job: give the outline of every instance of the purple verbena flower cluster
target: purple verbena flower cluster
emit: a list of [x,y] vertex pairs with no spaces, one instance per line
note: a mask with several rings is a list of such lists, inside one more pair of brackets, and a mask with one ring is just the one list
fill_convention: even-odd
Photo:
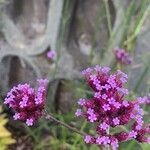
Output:
[[[119,142],[125,141],[131,139],[135,139],[140,142],[148,142],[149,144],[150,138],[144,136],[150,132],[148,125],[143,125],[143,118],[144,112],[140,105],[139,100],[129,101],[124,98],[128,93],[128,89],[124,88],[124,84],[126,83],[128,78],[127,75],[119,70],[115,73],[110,73],[110,67],[101,67],[98,65],[93,68],[88,68],[82,72],[88,84],[94,92],[93,97],[86,100],[82,98],[78,101],[79,108],[77,110],[75,114],[79,117],[85,117],[90,123],[95,123],[96,127],[95,129],[98,135],[93,136],[88,134],[85,138],[85,142],[90,144],[107,145],[111,145],[113,150],[116,150],[119,145]],[[132,124],[131,129],[129,132],[121,131],[123,132],[113,134],[109,133],[109,128],[114,128],[121,125],[127,125],[132,119],[133,125]]]
[[115,50],[115,56],[116,58],[120,63],[128,65],[132,63],[132,61],[133,61],[131,56],[130,56],[128,52],[123,49],[116,48],[118,49]]
[[39,85],[37,92],[28,84],[20,84],[16,86],[13,87],[8,93],[6,98],[5,99],[4,103],[9,105],[9,107],[13,109],[15,111],[15,115],[12,117],[16,120],[20,120],[24,122],[29,126],[32,126],[42,115],[44,110],[46,94],[46,89],[48,81],[47,79],[40,79],[36,81],[38,81]]

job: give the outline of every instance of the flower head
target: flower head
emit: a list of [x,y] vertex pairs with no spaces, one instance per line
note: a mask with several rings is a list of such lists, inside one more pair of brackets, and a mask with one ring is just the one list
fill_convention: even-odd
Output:
[[136,138],[137,134],[137,132],[133,130],[129,133],[129,137],[132,138]]
[[[148,98],[137,98],[139,100],[129,101],[124,97],[129,93],[128,89],[125,89],[124,86],[127,81],[128,77],[126,74],[119,70],[117,70],[117,73],[111,73],[110,68],[106,67],[101,67],[97,64],[96,67],[87,69],[82,72],[88,84],[93,91],[93,95],[89,99],[82,101],[82,98],[78,103],[81,111],[82,108],[82,117],[85,117],[92,125],[93,123],[98,136],[92,136],[95,140],[89,143],[91,135],[84,141],[88,141],[86,143],[102,145],[107,145],[107,144],[111,145],[113,150],[117,150],[119,143],[126,140],[135,139],[140,142],[150,141],[145,135],[150,132],[147,128],[144,127],[143,118],[144,110],[139,106],[145,102],[148,103]],[[133,123],[131,131],[127,132],[122,132],[110,134],[108,132],[109,128],[114,128],[121,125],[126,126],[132,120]]]
[[15,115],[12,117],[16,120],[20,120],[24,122],[29,126],[31,126],[42,116],[45,104],[46,92],[46,88],[48,81],[49,80],[45,80],[41,79],[39,81],[38,79],[39,86],[37,92],[28,84],[20,84],[12,88],[8,93],[6,98],[5,99],[4,103],[9,105],[9,107],[13,109],[15,111]]
[[103,107],[104,111],[106,111],[110,110],[110,105],[108,104],[104,104]]
[[118,47],[115,51],[115,56],[116,58],[120,63],[128,65],[132,63],[132,57],[129,55],[130,54],[123,49],[120,49]]
[[33,120],[31,117],[30,119],[28,119],[27,118],[26,123],[28,126],[32,126],[34,121]]
[[85,100],[81,98],[80,100],[79,98],[78,104],[82,106],[85,104]]
[[88,118],[90,121],[91,122],[93,122],[97,120],[97,118],[95,114],[93,113],[94,114],[90,114]]
[[115,125],[119,125],[120,121],[117,117],[113,119],[114,126]]
[[104,122],[102,123],[101,123],[99,127],[104,130],[107,130],[109,127],[109,125]]
[[14,117],[13,115],[14,120],[19,120],[20,118],[20,114],[19,113],[15,113]]
[[75,115],[77,116],[81,116],[82,114],[82,113],[81,109],[77,109]]
[[84,139],[84,140],[87,144],[90,143],[91,143],[92,139],[93,138],[89,135],[86,135]]
[[52,59],[56,56],[56,52],[51,50],[47,52],[47,58]]
[[118,140],[114,139],[116,140],[111,141],[111,145],[113,150],[115,150],[119,147],[118,142]]

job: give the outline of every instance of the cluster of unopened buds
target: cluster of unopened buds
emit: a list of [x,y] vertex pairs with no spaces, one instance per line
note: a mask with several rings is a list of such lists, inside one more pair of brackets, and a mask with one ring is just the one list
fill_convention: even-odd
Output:
[[19,120],[25,122],[28,126],[32,126],[43,114],[45,104],[46,90],[48,80],[44,79],[40,79],[39,81],[38,79],[39,86],[37,92],[28,84],[20,84],[16,86],[13,87],[8,93],[6,98],[5,99],[4,103],[9,105],[9,107],[13,109],[15,112],[14,116],[12,117],[16,120]]
[[[124,98],[128,93],[128,89],[125,89],[124,86],[127,81],[127,75],[119,70],[115,73],[111,73],[110,67],[101,67],[98,65],[92,68],[88,68],[82,72],[85,77],[86,81],[93,91],[93,96],[86,100],[82,98],[78,101],[79,108],[77,110],[75,114],[79,117],[85,117],[90,124],[95,124],[95,128],[92,130],[95,130],[97,134],[95,135],[86,135],[84,139],[86,143],[91,144],[95,144],[107,146],[110,145],[113,150],[117,149],[119,145],[119,142],[126,141],[131,139],[135,139],[139,142],[145,142],[150,143],[150,138],[146,136],[150,131],[149,124],[144,124],[143,119],[144,111],[139,105],[145,103],[150,103],[149,97],[137,98],[137,100],[129,101]],[[127,127],[125,126],[129,124],[130,121],[131,126],[129,131],[124,131],[117,133],[112,134],[110,129],[121,126]]]
[[115,51],[115,56],[118,61],[123,64],[128,65],[132,63],[132,58],[128,52],[124,49],[117,48]]

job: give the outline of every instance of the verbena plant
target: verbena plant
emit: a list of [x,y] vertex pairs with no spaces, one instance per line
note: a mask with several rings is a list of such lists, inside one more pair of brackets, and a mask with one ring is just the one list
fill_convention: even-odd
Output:
[[[87,82],[93,91],[93,96],[86,100],[81,98],[78,103],[82,110],[77,108],[75,115],[79,117],[84,117],[88,122],[92,124],[93,134],[86,133],[78,129],[77,128],[57,119],[51,114],[48,114],[45,109],[46,93],[46,87],[49,80],[43,79],[38,80],[39,86],[37,91],[28,84],[20,84],[12,88],[5,99],[4,103],[9,105],[15,112],[14,116],[13,116],[15,120],[19,120],[25,122],[29,126],[33,125],[42,117],[50,121],[52,121],[63,126],[72,131],[84,137],[85,144],[95,144],[99,146],[104,149],[109,149],[111,145],[113,150],[115,150],[119,147],[119,143],[125,141],[129,140],[134,139],[141,143],[143,142],[150,143],[150,138],[146,136],[150,133],[150,124],[144,123],[143,116],[146,115],[144,111],[141,106],[143,104],[149,104],[150,100],[149,96],[141,97],[137,98],[131,102],[124,97],[129,93],[128,89],[124,88],[124,85],[127,81],[128,76],[119,69],[116,74],[111,72],[109,67],[102,67],[102,68],[98,65],[94,66],[96,67],[88,68],[81,73],[85,76]],[[114,129],[120,127],[125,128],[130,125],[129,131],[124,131],[114,132]]]

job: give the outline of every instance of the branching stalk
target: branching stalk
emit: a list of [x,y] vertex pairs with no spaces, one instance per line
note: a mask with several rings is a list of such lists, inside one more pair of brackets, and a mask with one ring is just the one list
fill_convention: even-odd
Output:
[[86,136],[87,134],[85,132],[81,131],[75,127],[69,125],[57,119],[50,114],[49,115],[46,111],[44,114],[45,119],[50,120],[48,121],[52,121],[58,124],[63,126],[68,129],[81,135],[82,136]]

